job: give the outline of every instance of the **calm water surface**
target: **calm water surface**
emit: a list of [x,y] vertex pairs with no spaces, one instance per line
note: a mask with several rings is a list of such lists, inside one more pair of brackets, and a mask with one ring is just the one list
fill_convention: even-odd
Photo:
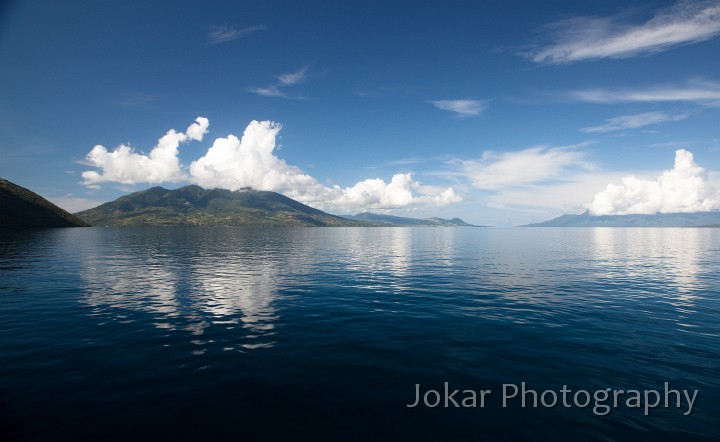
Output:
[[[0,233],[0,424],[3,434],[19,440],[204,440],[218,438],[245,440],[491,440],[524,439],[577,440],[712,440],[720,438],[720,229],[483,229],[461,228],[181,228],[115,229],[91,228]],[[699,390],[691,415],[684,399],[681,408],[636,409],[621,405],[602,417],[589,406],[522,407],[518,398],[502,408],[503,384],[521,385],[539,392],[547,390],[658,389]],[[453,389],[491,390],[482,408],[406,407],[415,400],[415,388],[443,390],[445,381]]]

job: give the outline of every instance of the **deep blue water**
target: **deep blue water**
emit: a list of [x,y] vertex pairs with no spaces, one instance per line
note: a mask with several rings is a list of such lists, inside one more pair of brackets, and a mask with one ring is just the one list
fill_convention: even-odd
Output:
[[[0,233],[0,423],[4,435],[20,440],[204,440],[216,438],[243,440],[611,440],[684,440],[720,438],[720,229],[609,229],[345,228],[169,228],[127,229],[79,228]],[[568,390],[659,390],[698,390],[691,414],[683,397],[681,407],[633,408],[621,400],[607,415],[597,415],[592,404],[533,408],[531,395],[523,409],[518,396],[502,406],[503,387],[522,386],[538,392]],[[415,399],[416,384],[443,393],[445,381],[451,389],[492,391],[476,408],[409,406]]]

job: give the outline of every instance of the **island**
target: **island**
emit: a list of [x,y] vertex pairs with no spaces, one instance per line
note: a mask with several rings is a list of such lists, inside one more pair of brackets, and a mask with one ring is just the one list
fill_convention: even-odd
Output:
[[543,222],[525,225],[519,227],[715,227],[720,225],[720,211],[685,213],[632,214],[628,215],[593,215],[586,211],[578,215],[568,214]]

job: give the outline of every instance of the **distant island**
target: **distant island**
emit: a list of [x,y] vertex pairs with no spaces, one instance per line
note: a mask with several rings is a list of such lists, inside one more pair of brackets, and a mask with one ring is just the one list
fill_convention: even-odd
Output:
[[88,227],[87,223],[57,206],[39,195],[25,188],[4,179],[0,178],[0,228],[24,228],[71,227]]
[[363,212],[356,215],[341,215],[345,218],[358,221],[364,221],[391,226],[414,226],[443,227],[447,226],[452,227],[488,227],[469,224],[458,218],[449,219],[445,219],[434,217],[423,219],[371,213],[367,212]]
[[588,210],[583,213],[576,215],[565,215],[543,222],[525,225],[519,227],[716,227],[720,226],[720,211],[711,212],[679,213],[636,215],[603,215],[599,216],[591,215]]
[[457,218],[450,220],[438,218],[419,219],[366,213],[356,215],[336,216],[308,206],[276,192],[254,190],[249,188],[236,191],[221,189],[205,189],[195,184],[173,190],[157,187],[123,196],[114,201],[103,204],[95,208],[74,214],[93,226],[306,226],[356,226],[367,227],[390,226],[472,226]]
[[344,226],[348,227],[357,226],[367,227],[428,225],[439,226],[471,226],[459,219],[445,220],[438,218],[423,220],[365,213],[354,216],[336,216],[308,206],[276,192],[245,189],[234,191],[223,189],[205,189],[196,185],[189,185],[173,190],[157,187],[123,196],[114,201],[103,204],[95,208],[76,213],[76,216],[95,226],[267,226],[271,227],[292,226]]
[[301,203],[276,192],[252,190],[251,189],[232,191],[224,189],[205,189],[196,185],[189,185],[173,190],[157,187],[123,196],[114,201],[103,204],[95,208],[76,213],[76,215],[93,226],[363,226],[367,224],[329,214]]

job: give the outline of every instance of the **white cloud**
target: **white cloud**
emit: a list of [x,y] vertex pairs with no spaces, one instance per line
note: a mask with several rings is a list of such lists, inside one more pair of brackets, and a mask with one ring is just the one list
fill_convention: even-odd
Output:
[[146,155],[134,152],[130,146],[122,144],[110,153],[103,145],[97,145],[87,154],[86,159],[89,164],[102,170],[100,171],[86,171],[82,173],[84,186],[97,189],[102,182],[116,182],[124,184],[178,182],[185,180],[186,176],[180,165],[178,157],[178,148],[180,143],[192,140],[201,141],[208,128],[209,122],[207,118],[199,117],[187,128],[186,133],[179,133],[174,130],[170,130],[159,140],[157,145]]
[[467,117],[479,115],[488,107],[489,100],[459,99],[454,100],[440,100],[430,101],[436,108],[453,112],[457,114],[461,117]]
[[233,28],[225,24],[212,27],[208,35],[208,44],[215,44],[227,42],[240,38],[255,32],[267,30],[266,26],[261,24],[240,29]]
[[189,167],[191,181],[201,186],[210,188],[217,187],[235,190],[245,187],[251,187],[264,190],[283,191],[311,187],[319,185],[313,178],[274,155],[275,141],[281,126],[269,121],[253,121],[246,127],[241,140],[232,134],[225,138],[217,138],[204,156],[191,163]]
[[[86,157],[89,164],[99,168],[102,172],[86,171],[82,173],[85,185],[95,189],[102,182],[117,182],[125,184],[175,182],[188,180],[207,188],[216,187],[237,190],[245,187],[279,192],[319,209],[340,212],[356,212],[373,209],[379,210],[396,209],[419,205],[436,206],[459,202],[462,198],[451,188],[425,186],[413,178],[411,173],[396,173],[388,184],[380,178],[363,180],[352,186],[343,188],[337,185],[327,187],[295,166],[289,165],[274,154],[277,136],[282,126],[269,121],[253,121],[246,128],[240,140],[234,135],[216,139],[204,156],[190,163],[187,174],[178,159],[178,147],[181,142],[192,140],[201,141],[209,125],[208,118],[198,117],[183,134],[170,130],[147,155],[137,153],[124,144],[109,153],[103,146],[95,146]],[[83,203],[79,201],[65,200],[69,203]]]
[[708,184],[706,171],[694,162],[693,154],[686,150],[680,149],[675,152],[675,161],[674,168],[664,172],[654,180],[643,179],[632,176],[624,177],[621,185],[609,184],[606,189],[596,195],[589,208],[592,215],[612,215],[701,212],[716,210],[720,209],[720,194]]
[[523,55],[538,63],[560,64],[586,60],[597,60],[607,58],[624,58],[660,52],[679,45],[695,43],[711,39],[720,34],[720,3],[716,0],[708,1],[680,1],[673,6],[658,11],[653,18],[642,24],[625,24],[614,18],[586,17],[577,17],[554,23],[546,27],[552,43]]
[[198,141],[202,141],[204,134],[208,133],[209,121],[206,117],[199,117],[187,128],[186,132],[187,138]]
[[253,87],[248,89],[249,92],[262,96],[273,97],[279,97],[289,99],[303,99],[303,95],[289,95],[283,88],[291,87],[305,81],[307,77],[307,71],[310,65],[305,65],[296,71],[275,76],[278,80],[277,84],[272,85],[265,87]]
[[275,97],[290,98],[276,86],[270,86],[268,87],[256,87],[248,89],[249,92],[259,95],[264,96],[271,97]]
[[593,164],[584,159],[585,155],[583,151],[579,151],[575,148],[587,145],[582,143],[581,145],[550,148],[541,146],[530,148],[520,151],[498,153],[491,151],[485,151],[480,159],[461,161],[459,174],[468,179],[472,186],[478,189],[495,190],[511,186],[519,186],[543,181],[561,179],[572,171],[580,169],[588,170],[594,168]]
[[582,132],[595,133],[600,133],[639,128],[644,126],[666,122],[680,121],[687,118],[687,114],[682,114],[672,115],[662,112],[646,112],[644,113],[614,117],[607,120],[606,124],[592,127],[587,127],[580,129]]
[[284,74],[277,76],[278,79],[282,85],[287,86],[294,85],[303,82],[307,76],[307,71],[310,65],[306,65],[294,72]]
[[720,83],[695,80],[682,87],[661,86],[643,89],[622,89],[618,90],[598,89],[593,89],[574,91],[569,94],[571,98],[586,102],[597,103],[647,102],[690,102],[716,106],[720,105]]
[[541,216],[533,221],[541,221],[564,213],[580,213],[587,209],[587,201],[593,198],[597,191],[609,182],[622,179],[623,174],[602,172],[580,172],[567,175],[560,180],[549,183],[533,184],[504,188],[487,197],[488,204],[498,208],[516,208],[524,212],[534,211],[543,212],[546,216]]
[[353,186],[342,189],[338,186],[331,188],[326,188],[325,192],[329,197],[329,201],[322,205],[338,212],[358,212],[368,210],[378,210],[397,209],[415,205],[443,206],[448,204],[460,202],[462,198],[456,194],[452,187],[444,188],[421,185],[418,181],[414,180],[411,173],[402,173],[393,175],[390,184],[381,179],[368,179],[357,183]]
[[189,164],[190,181],[205,187],[218,187],[236,190],[246,187],[262,190],[275,191],[320,209],[338,212],[353,212],[371,209],[393,209],[416,205],[442,205],[461,201],[452,188],[438,188],[422,185],[409,173],[393,175],[390,184],[379,178],[365,180],[344,188],[337,186],[327,187],[295,166],[289,165],[273,153],[281,125],[268,121],[253,121],[247,126],[241,139],[231,135],[226,138],[218,138],[204,156]]

